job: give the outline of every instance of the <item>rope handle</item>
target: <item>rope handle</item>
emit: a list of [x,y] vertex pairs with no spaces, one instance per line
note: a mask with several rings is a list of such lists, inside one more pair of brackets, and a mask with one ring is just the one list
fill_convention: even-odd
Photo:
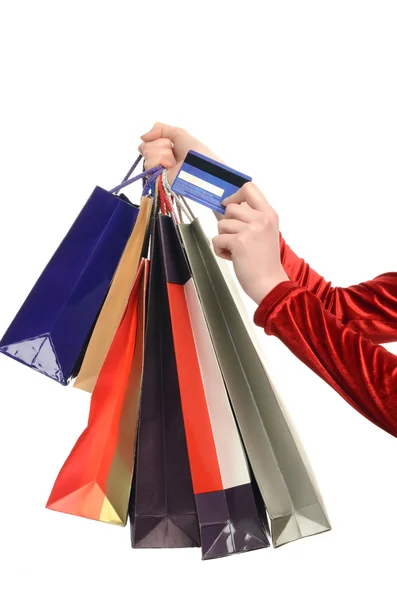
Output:
[[164,169],[161,175],[164,190],[168,198],[174,203],[175,203],[178,210],[180,217],[181,222],[182,220],[182,213],[186,216],[189,222],[193,221],[195,219],[195,215],[188,204],[186,200],[182,195],[178,194],[172,190],[167,177],[168,170]]
[[140,154],[131,167],[121,183],[110,190],[111,193],[116,193],[125,187],[136,181],[145,177],[150,176],[147,181],[143,188],[142,195],[146,195],[150,189],[153,182],[162,172],[164,170],[164,166],[158,165],[142,172],[134,177],[130,178],[130,176],[137,166],[142,158],[142,155]]
[[162,177],[158,176],[157,181],[158,179],[158,186],[160,197],[161,210],[162,214],[172,214],[177,224],[179,222],[179,218],[176,212],[175,213],[175,208],[173,199],[168,197],[164,188]]

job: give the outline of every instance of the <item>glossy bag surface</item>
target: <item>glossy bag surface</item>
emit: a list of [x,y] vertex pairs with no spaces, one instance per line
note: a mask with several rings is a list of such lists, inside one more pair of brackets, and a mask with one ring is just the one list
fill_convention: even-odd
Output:
[[126,525],[131,485],[133,474],[136,435],[142,374],[145,319],[145,303],[148,260],[142,259],[125,311],[101,370],[91,398],[90,410],[87,427],[79,438],[57,477],[46,506],[53,510],[118,525]]
[[134,548],[176,548],[201,546],[185,435],[170,318],[166,289],[163,284],[160,241],[153,227],[151,242],[151,251],[144,361],[134,474],[129,511],[131,531],[131,543]]
[[273,545],[277,547],[297,539],[327,531],[331,528],[320,495],[299,451],[298,446],[284,416],[266,371],[260,360],[207,239],[197,218],[190,225],[180,224],[179,228],[211,336],[248,457],[269,517]]
[[32,289],[28,296],[0,341],[0,351],[24,364],[64,385],[73,377],[95,321],[104,301],[117,266],[138,214],[138,208],[124,198],[114,195],[97,185]]

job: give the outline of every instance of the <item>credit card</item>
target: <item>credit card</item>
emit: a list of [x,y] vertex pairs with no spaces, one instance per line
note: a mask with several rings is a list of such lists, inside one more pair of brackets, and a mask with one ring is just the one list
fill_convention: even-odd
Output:
[[234,193],[248,181],[252,181],[252,177],[246,175],[212,159],[195,151],[190,150],[186,156],[172,185],[171,190],[187,198],[197,202],[219,213],[224,214],[226,208],[221,204],[223,200]]

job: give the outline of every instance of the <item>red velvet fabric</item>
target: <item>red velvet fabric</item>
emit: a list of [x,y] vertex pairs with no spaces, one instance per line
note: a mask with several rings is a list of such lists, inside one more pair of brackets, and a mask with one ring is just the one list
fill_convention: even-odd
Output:
[[256,310],[254,317],[255,324],[263,328],[267,334],[276,336],[304,363],[331,386],[352,406],[365,417],[392,435],[397,437],[397,356],[378,344],[397,341],[397,272],[384,273],[371,280],[347,287],[335,287],[315,271],[287,245],[280,231],[280,256],[283,267],[290,280],[280,283],[268,293]]

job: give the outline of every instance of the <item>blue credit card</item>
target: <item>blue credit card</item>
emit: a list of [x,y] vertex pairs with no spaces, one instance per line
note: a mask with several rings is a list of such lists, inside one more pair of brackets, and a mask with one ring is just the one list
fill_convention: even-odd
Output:
[[221,204],[223,200],[234,193],[247,182],[252,180],[252,178],[223,164],[218,162],[195,151],[190,150],[186,156],[184,161],[171,187],[172,191],[201,204],[221,214],[225,214],[225,207]]

